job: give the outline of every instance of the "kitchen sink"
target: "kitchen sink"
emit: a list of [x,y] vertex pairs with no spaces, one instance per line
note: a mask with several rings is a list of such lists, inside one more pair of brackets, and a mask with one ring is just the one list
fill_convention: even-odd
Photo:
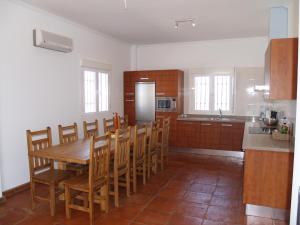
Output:
[[222,118],[216,117],[212,117],[208,119],[211,119],[209,120],[216,121],[232,121],[236,119],[232,118]]

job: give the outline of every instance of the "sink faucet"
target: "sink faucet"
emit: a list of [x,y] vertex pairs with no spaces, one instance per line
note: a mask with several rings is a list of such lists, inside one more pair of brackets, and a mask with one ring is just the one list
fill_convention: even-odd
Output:
[[219,109],[219,113],[220,115],[219,116],[221,120],[223,117],[222,111],[220,107]]

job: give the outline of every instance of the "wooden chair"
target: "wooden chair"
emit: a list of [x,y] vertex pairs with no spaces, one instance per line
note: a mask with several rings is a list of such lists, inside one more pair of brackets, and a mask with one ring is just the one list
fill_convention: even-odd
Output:
[[[124,129],[122,130],[120,129],[116,130],[116,132],[114,136],[115,140],[114,157],[113,161],[113,165],[111,168],[110,177],[112,182],[113,190],[114,191],[110,190],[110,195],[114,196],[114,199],[115,207],[119,207],[119,186],[124,187],[126,188],[126,192],[128,197],[130,196],[130,143],[131,127],[126,128],[128,129]],[[125,183],[123,178],[125,175]]]
[[104,117],[103,121],[104,133],[106,134],[108,132],[114,131],[115,129],[114,123],[114,119],[113,118],[111,119],[105,119]]
[[122,129],[126,129],[128,126],[128,115],[124,115],[124,117],[119,117],[119,126],[118,127]]
[[147,157],[147,165],[148,179],[149,179],[151,175],[151,171],[153,171],[155,175],[157,173],[158,147],[158,141],[159,127],[159,123],[160,122],[156,121],[154,122],[153,122],[150,128],[151,129],[150,134],[151,132],[148,144]]
[[163,120],[165,119],[165,116],[157,115],[156,117],[156,121],[160,122],[159,123],[159,127],[162,128],[163,124]]
[[[34,131],[26,130],[27,135],[28,155],[29,160],[30,176],[31,197],[32,203],[32,209],[34,209],[37,201],[45,201],[49,202],[50,206],[51,216],[55,216],[55,207],[56,197],[59,192],[57,192],[57,187],[60,182],[68,178],[71,174],[67,171],[65,171],[54,169],[54,164],[53,160],[35,157],[31,154],[37,151],[42,151],[48,147],[52,146],[52,140],[51,129],[52,128],[48,127],[44,130]],[[49,186],[49,197],[38,196],[36,192],[36,184],[41,184]]]
[[[59,125],[58,126],[59,136],[59,140],[60,144],[66,144],[78,141],[78,131],[77,124],[75,123],[72,125],[65,126]],[[79,164],[73,163],[65,163],[59,162],[58,165],[59,168],[65,170],[73,171],[74,172],[78,175],[83,173],[86,169],[87,171],[87,167]]]
[[84,121],[83,122],[84,138],[90,138],[92,136],[98,136],[99,134],[99,129],[98,122],[97,118],[94,122],[90,122]]
[[[104,204],[105,212],[108,213],[109,203],[109,186],[109,171],[110,143],[110,139],[109,135],[101,137],[96,137],[94,136],[90,137],[90,152],[89,175],[84,175],[78,176],[65,181],[65,196],[66,200],[65,205],[67,218],[70,219],[71,217],[71,209],[79,210],[85,212],[89,212],[90,221],[90,225],[94,225],[94,203]],[[86,194],[88,197],[88,201],[83,201],[82,205],[76,203],[73,198],[78,194],[78,192]]]
[[169,139],[170,121],[170,117],[163,119],[162,128],[160,134],[161,137],[160,140],[158,144],[159,157],[158,162],[160,165],[162,171],[164,168],[164,162],[166,158],[166,164],[168,164],[168,160],[169,144]]
[[146,182],[146,167],[147,169],[146,162],[147,164],[146,157],[147,136],[147,129],[145,125],[139,127],[135,126],[134,129],[134,142],[132,160],[132,172],[133,192],[135,193],[137,189],[137,175],[139,175],[143,176],[143,183],[145,186]]

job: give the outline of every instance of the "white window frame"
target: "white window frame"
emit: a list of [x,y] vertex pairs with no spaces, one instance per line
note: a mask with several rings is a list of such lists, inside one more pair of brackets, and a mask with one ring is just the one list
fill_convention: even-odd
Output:
[[[189,77],[189,113],[194,114],[215,115],[219,115],[219,110],[214,110],[215,97],[214,88],[214,77],[220,75],[229,74],[231,78],[231,83],[230,81],[231,86],[230,89],[231,91],[229,100],[230,110],[226,111],[222,109],[222,114],[225,115],[233,115],[234,113],[234,104],[235,98],[234,100],[235,84],[235,70],[233,69],[192,69],[194,70],[190,70]],[[209,91],[210,91],[209,96],[210,101],[209,102],[209,110],[196,110],[195,107],[195,78],[201,76],[209,76],[210,81],[209,86],[210,84]]]
[[[82,97],[82,110],[83,114],[87,115],[96,114],[106,113],[110,111],[111,106],[110,91],[110,86],[111,80],[110,75],[111,71],[107,70],[84,67],[81,67],[81,79]],[[85,71],[88,71],[95,72],[96,76],[96,111],[94,112],[85,112],[85,84],[84,75]],[[99,73],[107,73],[108,75],[108,109],[104,111],[100,111],[99,108]]]

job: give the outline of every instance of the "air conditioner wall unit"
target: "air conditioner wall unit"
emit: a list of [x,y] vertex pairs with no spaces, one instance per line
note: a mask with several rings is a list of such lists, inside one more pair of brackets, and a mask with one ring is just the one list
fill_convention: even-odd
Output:
[[67,53],[72,52],[73,48],[73,42],[71,38],[66,37],[49,32],[38,29],[34,29],[33,32],[33,42],[34,46],[52,50],[56,51],[65,52]]

